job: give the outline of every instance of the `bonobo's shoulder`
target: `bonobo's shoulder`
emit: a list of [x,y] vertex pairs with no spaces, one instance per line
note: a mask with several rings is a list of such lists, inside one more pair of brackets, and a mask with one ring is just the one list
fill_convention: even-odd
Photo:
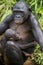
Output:
[[8,16],[7,15],[3,21],[4,23],[8,23],[13,20],[13,16],[14,15],[10,14]]
[[37,15],[32,12],[30,17],[37,19],[38,19]]

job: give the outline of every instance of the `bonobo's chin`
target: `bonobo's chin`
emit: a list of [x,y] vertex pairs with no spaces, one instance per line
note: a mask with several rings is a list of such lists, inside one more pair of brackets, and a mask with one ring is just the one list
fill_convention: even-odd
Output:
[[15,23],[20,25],[24,22],[22,21],[17,20],[13,22],[15,22]]

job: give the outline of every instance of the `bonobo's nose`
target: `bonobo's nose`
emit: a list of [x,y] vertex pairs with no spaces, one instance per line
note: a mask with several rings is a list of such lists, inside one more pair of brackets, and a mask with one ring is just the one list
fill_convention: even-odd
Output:
[[16,15],[16,18],[21,18],[21,16],[20,15]]

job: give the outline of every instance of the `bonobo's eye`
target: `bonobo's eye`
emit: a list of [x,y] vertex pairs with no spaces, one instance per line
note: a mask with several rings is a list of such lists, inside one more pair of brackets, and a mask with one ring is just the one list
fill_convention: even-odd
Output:
[[13,12],[14,16],[17,15],[22,15],[20,16],[24,17],[24,13],[20,11],[15,11]]

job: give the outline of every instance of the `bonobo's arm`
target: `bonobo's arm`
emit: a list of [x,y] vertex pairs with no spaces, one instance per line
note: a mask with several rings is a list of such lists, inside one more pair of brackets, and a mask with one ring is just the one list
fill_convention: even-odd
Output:
[[36,40],[40,45],[42,49],[43,52],[43,33],[38,22],[38,21],[34,15],[34,14],[31,13],[30,19],[31,21],[32,31]]
[[13,20],[13,15],[11,13],[10,15],[6,17],[2,23],[0,23],[0,35],[3,34],[8,27],[9,23]]

